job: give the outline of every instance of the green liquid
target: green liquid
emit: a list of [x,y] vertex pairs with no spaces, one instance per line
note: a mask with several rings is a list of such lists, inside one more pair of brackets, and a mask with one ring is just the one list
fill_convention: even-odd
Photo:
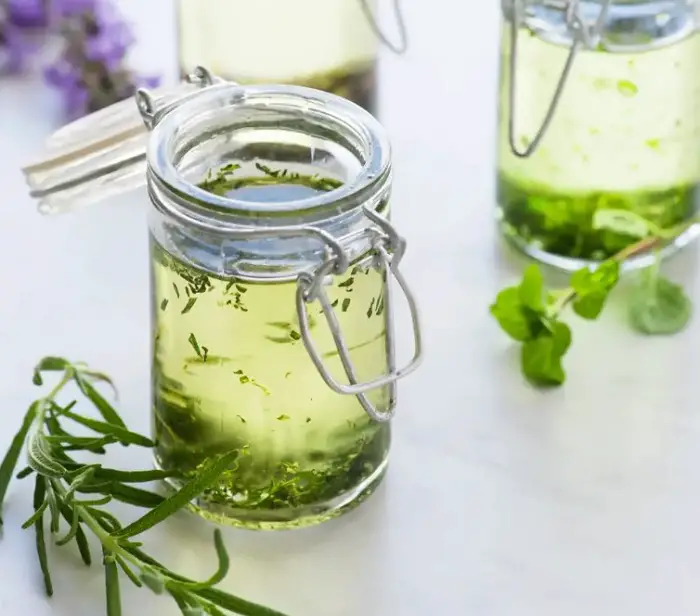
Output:
[[[509,76],[507,68],[510,51],[510,28],[506,25],[503,34],[497,201],[502,228],[507,237],[535,257],[567,268],[566,260],[601,261],[639,239],[593,228],[592,220],[598,209],[618,209],[632,211],[662,227],[671,227],[692,218],[697,212],[700,175],[700,114],[700,74],[697,70],[700,36],[695,33],[678,42],[654,48],[611,53],[600,51],[579,51],[550,127],[535,152],[525,159],[512,154],[508,139],[509,102],[508,97]],[[523,150],[532,140],[543,119],[569,51],[567,46],[547,42],[523,28],[519,33],[518,72],[514,114],[517,146]]]
[[[306,76],[301,76],[285,83],[289,85],[295,85],[307,87],[331,93],[351,101],[362,107],[366,110],[376,115],[377,111],[377,82],[376,67],[374,63],[364,64],[343,68],[328,72]],[[240,83],[254,83],[247,80],[242,80],[234,75],[228,76],[223,75],[223,78]],[[182,70],[182,78],[186,77],[189,72]]]
[[[252,528],[298,527],[327,519],[359,501],[373,490],[383,475],[390,441],[390,425],[372,422],[355,397],[335,393],[322,381],[301,340],[295,305],[296,283],[243,281],[196,268],[172,254],[151,238],[153,301],[153,412],[157,464],[178,473],[175,485],[192,476],[207,458],[234,449],[241,453],[235,464],[195,504],[202,515],[220,522]],[[327,288],[360,379],[372,379],[387,372],[385,278],[383,272],[358,266]],[[339,381],[346,382],[334,343],[318,303],[308,305],[312,334],[327,365]],[[256,200],[276,200],[275,189],[299,190],[299,181],[289,187],[280,179],[275,186],[259,186],[260,177],[236,182],[236,191],[256,192]],[[369,399],[380,409],[388,409],[390,402],[386,387],[370,392]],[[214,192],[229,193],[230,184],[208,187]],[[306,191],[318,191],[318,179]]]
[[671,227],[688,219],[696,213],[697,187],[693,186],[659,191],[645,191],[618,194],[607,192],[580,194],[557,193],[545,188],[523,187],[499,175],[497,187],[497,198],[502,214],[502,225],[507,235],[545,252],[581,260],[598,261],[608,258],[640,238],[593,228],[593,218],[597,210],[617,209],[631,211],[663,228]]

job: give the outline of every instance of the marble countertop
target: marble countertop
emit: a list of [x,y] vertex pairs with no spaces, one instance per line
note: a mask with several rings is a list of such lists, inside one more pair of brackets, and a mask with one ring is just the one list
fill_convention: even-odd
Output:
[[[410,242],[404,272],[418,294],[422,310],[426,355],[423,367],[402,384],[389,475],[378,493],[353,513],[313,529],[283,533],[224,532],[233,560],[224,588],[297,616],[422,616],[429,613],[492,616],[696,616],[700,607],[700,532],[700,417],[696,389],[700,318],[678,337],[646,340],[625,328],[622,305],[614,301],[599,323],[574,322],[575,343],[567,359],[568,383],[558,391],[536,392],[520,379],[517,353],[487,315],[495,291],[516,277],[524,262],[501,245],[493,223],[498,3],[435,1],[404,3],[412,36],[410,51],[403,59],[386,54],[382,64],[382,117],[395,147],[395,223]],[[143,191],[59,217],[41,217],[28,197],[17,165],[33,155],[59,120],[57,102],[33,79],[0,81],[1,280],[0,319],[0,447],[3,452],[34,394],[30,373],[38,357],[53,353],[87,361],[113,375],[121,390],[121,408],[133,429],[148,431],[149,388],[146,199]],[[50,601],[43,594],[32,534],[17,528],[29,514],[31,482],[12,483],[4,512],[5,528],[0,545],[0,613],[7,614],[94,616],[103,613],[103,579],[99,568],[85,569],[70,548],[51,550],[57,592]],[[148,545],[173,567],[204,578],[212,568],[211,528],[182,514],[147,536]],[[173,73],[174,52],[168,0],[123,1],[141,39],[133,61],[141,68]],[[125,614],[174,615],[173,603],[123,583]],[[669,264],[669,272],[700,299],[695,273],[698,253],[691,247]],[[115,462],[136,468],[149,462],[129,451]],[[408,328],[407,317],[399,314],[398,328]]]

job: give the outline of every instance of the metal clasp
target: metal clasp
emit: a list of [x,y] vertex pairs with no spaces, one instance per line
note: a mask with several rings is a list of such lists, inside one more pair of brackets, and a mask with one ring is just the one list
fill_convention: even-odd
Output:
[[[360,384],[349,351],[333,307],[324,288],[324,279],[330,274],[341,275],[350,267],[347,254],[337,242],[327,242],[326,257],[321,266],[312,274],[301,274],[297,280],[296,303],[301,337],[309,356],[326,384],[336,393],[356,396],[362,407],[374,421],[387,422],[395,415],[396,381],[414,371],[420,363],[422,356],[422,338],[417,305],[414,296],[399,269],[399,264],[405,252],[406,243],[389,222],[365,206],[364,213],[376,226],[372,248],[377,256],[374,267],[384,272],[387,294],[390,287],[390,273],[396,279],[407,301],[411,315],[414,343],[413,359],[405,366],[396,370],[393,311],[390,305],[387,311],[387,352],[389,373],[385,375]],[[312,338],[306,304],[319,300],[349,384],[345,385],[336,381],[327,368]],[[389,408],[385,411],[377,410],[365,395],[368,391],[385,386],[389,387]]]
[[[336,393],[356,396],[366,413],[377,422],[387,422],[395,415],[396,381],[413,372],[419,365],[422,358],[422,338],[417,304],[413,294],[398,267],[406,249],[406,242],[389,222],[365,205],[362,211],[375,226],[369,230],[373,237],[371,250],[377,255],[373,267],[383,271],[386,287],[387,362],[389,373],[364,383],[359,383],[346,341],[328,296],[324,289],[324,282],[329,275],[343,275],[350,266],[350,258],[340,241],[322,229],[308,225],[289,227],[270,227],[263,229],[242,229],[230,232],[229,238],[247,240],[280,237],[288,238],[302,236],[318,238],[325,246],[325,259],[313,273],[302,273],[297,276],[296,307],[301,339],[311,359],[325,383]],[[390,273],[396,279],[408,303],[413,327],[414,356],[406,366],[396,370],[393,313],[390,301]],[[313,340],[306,306],[317,299],[320,303],[349,384],[345,385],[337,382],[326,367]],[[146,126],[150,131],[169,110],[183,102],[187,96],[159,108],[146,90],[137,92],[137,105]],[[365,394],[369,391],[385,386],[389,386],[389,405],[386,411],[377,410]],[[219,80],[201,66],[186,81],[202,87],[216,87]],[[201,229],[210,227],[208,223],[198,222]],[[214,224],[211,230],[219,230]]]
[[359,0],[360,6],[368,21],[371,28],[380,41],[392,51],[398,55],[404,54],[408,47],[408,38],[407,29],[400,0],[393,0],[396,19],[399,32],[399,43],[395,44],[385,35],[369,4],[369,0]]
[[532,155],[539,145],[550,125],[570,74],[577,54],[581,46],[587,49],[594,49],[599,45],[602,32],[612,0],[604,0],[597,19],[593,23],[589,23],[583,18],[580,0],[541,0],[538,4],[546,8],[558,9],[565,12],[566,23],[571,33],[572,42],[568,56],[554,92],[553,97],[540,127],[531,141],[522,151],[517,147],[515,133],[515,111],[518,37],[520,28],[525,22],[525,11],[529,0],[513,0],[511,36],[511,46],[509,62],[509,110],[508,131],[510,147],[514,155],[520,158],[526,158]]

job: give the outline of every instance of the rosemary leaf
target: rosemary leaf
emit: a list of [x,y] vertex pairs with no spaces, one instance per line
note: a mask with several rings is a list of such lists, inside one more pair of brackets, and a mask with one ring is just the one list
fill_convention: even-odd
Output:
[[102,484],[98,486],[84,485],[79,487],[77,491],[83,493],[98,493],[112,496],[116,500],[136,506],[147,508],[156,507],[166,500],[164,497],[155,493],[137,488],[114,481],[106,484]]
[[119,538],[128,538],[141,533],[159,523],[188,504],[197,496],[215,482],[239,455],[238,450],[232,450],[205,463],[194,478],[182,487],[179,491],[130,525],[114,535]]
[[76,381],[80,389],[83,393],[94,405],[107,423],[116,425],[125,428],[127,427],[119,415],[109,402],[102,396],[88,380],[80,376],[76,375]]
[[[31,404],[24,417],[21,427],[15,435],[7,452],[0,466],[0,510],[4,501],[5,495],[18,461],[23,446],[40,405],[38,401]],[[3,522],[0,517],[0,524]]]
[[113,423],[108,423],[92,419],[78,415],[70,411],[64,411],[62,415],[96,432],[114,437],[118,441],[123,444],[132,444],[147,447],[154,447],[153,441],[146,437],[128,430],[121,425],[117,425]]
[[[35,523],[36,547],[46,593],[49,597],[53,595],[53,586],[48,563],[46,548],[43,514]],[[36,511],[40,508],[45,499],[46,493],[46,479],[42,476],[37,476],[34,489],[33,504]]]
[[107,616],[122,616],[119,576],[115,555],[105,549],[104,554],[105,581],[106,595],[106,612]]
[[26,467],[23,469],[15,475],[16,479],[20,479],[20,480],[25,478],[32,474],[35,470],[30,467]]
[[[90,566],[92,562],[92,557],[87,538],[82,528],[78,525],[75,535],[75,539],[79,552],[84,563],[88,566]],[[60,512],[65,521],[71,525],[76,514],[72,506],[63,501],[59,507]]]
[[226,576],[229,570],[230,560],[219,529],[215,529],[214,534],[214,543],[218,561],[218,569],[207,581],[200,583],[188,585],[189,590],[197,590],[211,587],[221,582]]
[[53,478],[60,478],[65,475],[66,469],[52,456],[51,447],[45,435],[40,432],[37,432],[29,438],[28,455],[30,466],[38,473]]

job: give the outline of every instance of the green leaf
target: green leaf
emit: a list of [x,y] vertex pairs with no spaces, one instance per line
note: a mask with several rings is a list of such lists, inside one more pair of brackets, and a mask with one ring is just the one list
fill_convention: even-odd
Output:
[[625,210],[601,209],[596,211],[593,217],[592,224],[593,228],[597,230],[605,229],[615,233],[632,237],[642,239],[650,235],[655,234],[657,227],[641,216],[631,211]]
[[23,469],[15,475],[15,478],[19,480],[23,479],[29,476],[36,471],[30,467],[26,467]]
[[35,418],[40,405],[38,401],[31,404],[24,417],[21,427],[15,435],[7,452],[0,466],[0,509],[1,509],[6,493],[14,472],[25,441],[28,433]]
[[629,321],[633,329],[647,335],[670,335],[682,331],[688,323],[692,314],[692,303],[681,286],[663,277],[657,277],[653,282],[640,285],[634,290],[630,298],[629,313]]
[[75,538],[79,529],[80,519],[79,515],[74,510],[72,518],[70,521],[70,527],[64,536],[56,540],[56,545],[61,546],[65,545]]
[[620,264],[616,261],[609,260],[602,263],[593,271],[587,268],[583,268],[573,273],[569,283],[577,294],[572,306],[576,314],[586,319],[593,320],[599,316],[611,291],[616,285],[619,279],[620,271]]
[[70,362],[63,358],[57,357],[47,356],[42,359],[36,366],[36,371],[62,371],[71,366]]
[[242,616],[287,616],[281,612],[237,597],[215,588],[208,588],[197,592],[197,595],[233,613]]
[[82,437],[70,435],[64,434],[44,436],[44,439],[50,444],[63,444],[70,445],[72,450],[82,450],[80,449],[91,450],[102,449],[104,445],[112,444],[117,442],[116,438],[110,435],[97,438],[95,437]]
[[144,532],[189,504],[192,500],[218,480],[222,473],[227,470],[239,455],[238,450],[232,450],[220,456],[210,459],[201,467],[196,476],[187,483],[176,493],[133,523],[114,535],[118,538],[128,538]]
[[104,555],[105,580],[106,598],[106,616],[121,616],[122,612],[121,603],[119,577],[119,571],[113,554],[105,550]]
[[[47,556],[43,515],[35,523],[36,547],[46,593],[49,597],[53,595],[53,586]],[[36,479],[33,500],[34,509],[37,510],[41,507],[46,495],[46,479],[40,475]]]
[[522,280],[518,288],[518,295],[520,303],[524,306],[538,313],[544,311],[544,286],[542,273],[539,267],[534,264],[530,264],[524,271]]
[[44,434],[37,432],[30,437],[28,449],[28,455],[29,465],[38,473],[53,478],[59,479],[64,476],[67,471],[56,459],[52,453],[50,444]]
[[153,492],[132,487],[116,481],[104,482],[97,485],[84,485],[79,487],[77,491],[81,493],[94,493],[110,495],[116,500],[135,506],[147,508],[153,508],[163,503],[166,499],[162,496]]
[[119,566],[122,570],[125,573],[132,583],[138,587],[144,586],[139,578],[132,570],[124,559],[118,556],[116,561]]
[[63,411],[62,415],[96,432],[115,437],[120,443],[132,444],[151,448],[156,445],[151,439],[136,433],[130,431],[123,426],[104,422],[81,416],[69,411]]
[[174,471],[155,470],[133,471],[125,471],[102,467],[98,467],[95,472],[94,479],[101,480],[114,480],[119,482],[132,483],[139,483],[155,481],[160,481],[177,475],[178,473]]
[[188,585],[190,590],[208,588],[214,586],[222,581],[228,573],[230,562],[229,558],[221,533],[220,529],[215,529],[214,534],[214,543],[217,555],[218,563],[218,569],[209,579],[204,582]]
[[117,412],[112,406],[95,388],[87,379],[76,375],[76,381],[80,389],[83,393],[94,405],[107,423],[126,428],[125,424]]
[[148,587],[153,593],[160,595],[165,591],[165,580],[160,573],[153,569],[144,567],[140,573],[140,579],[144,585]]
[[523,373],[527,379],[535,385],[548,386],[561,385],[565,380],[566,376],[561,361],[571,344],[571,333],[569,328],[565,323],[555,322],[552,326],[551,332],[541,334],[538,338],[525,342],[522,348],[521,363]]
[[[92,559],[91,553],[87,539],[84,532],[79,524],[75,534],[75,539],[82,559],[85,564],[89,566],[91,565]],[[60,503],[59,507],[61,515],[67,523],[72,525],[74,518],[75,520],[76,513],[73,508],[64,501]]]
[[497,321],[503,331],[516,341],[525,341],[532,338],[532,320],[529,314],[525,311],[523,306],[520,301],[520,293],[518,287],[510,287],[499,292],[494,303],[490,308],[490,312]]

